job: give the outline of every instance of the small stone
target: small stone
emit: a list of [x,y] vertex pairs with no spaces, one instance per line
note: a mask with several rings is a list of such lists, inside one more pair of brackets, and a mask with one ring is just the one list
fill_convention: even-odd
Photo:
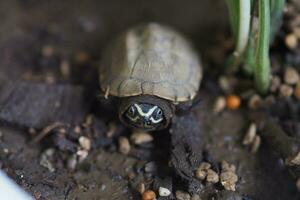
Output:
[[41,154],[40,165],[48,169],[50,172],[54,172],[55,171],[54,164],[52,162],[52,158],[55,152],[55,149],[51,148],[50,148],[46,150]]
[[142,200],[156,200],[156,196],[155,192],[151,190],[149,190],[145,191],[142,195]]
[[78,126],[75,126],[74,131],[76,134],[80,134],[81,133],[81,129],[80,126],[76,125]]
[[148,162],[145,166],[145,172],[149,173],[154,172],[157,170],[157,166],[155,162]]
[[65,60],[63,60],[60,64],[60,71],[63,77],[66,79],[70,77],[70,65],[69,61]]
[[292,50],[296,48],[298,43],[297,38],[298,37],[294,34],[292,33],[287,35],[286,34],[285,40],[285,44],[288,48]]
[[75,59],[78,64],[82,64],[87,63],[90,61],[90,56],[87,52],[81,51],[80,51],[76,53],[76,55]]
[[79,139],[79,143],[82,148],[83,149],[89,151],[91,148],[91,140],[88,138],[84,136],[81,136]]
[[83,162],[86,158],[88,155],[88,151],[84,150],[80,150],[75,153],[78,155],[78,159],[79,163]]
[[258,135],[256,135],[252,144],[251,149],[251,153],[256,153],[258,150],[260,146],[261,142],[261,137]]
[[270,106],[274,104],[276,101],[276,99],[274,95],[270,95],[266,97],[264,101],[264,105],[266,106]]
[[211,169],[208,169],[207,172],[207,176],[206,178],[207,182],[215,183],[219,182],[219,176],[216,172]]
[[106,135],[108,138],[112,138],[116,132],[117,128],[117,127],[116,123],[112,122],[111,123],[110,122],[108,126],[108,130],[106,134]]
[[300,99],[300,83],[299,81],[296,85],[296,86],[294,90],[294,95],[299,101]]
[[281,80],[279,76],[273,76],[271,82],[270,91],[272,92],[276,92],[280,86],[281,84]]
[[231,90],[231,86],[230,82],[227,77],[223,76],[222,75],[219,79],[219,85],[223,91],[228,92],[232,91]]
[[32,127],[30,127],[29,130],[29,134],[34,135],[38,134],[37,133],[36,129]]
[[168,189],[163,187],[159,187],[159,195],[165,197],[165,196],[169,196],[171,193],[172,192]]
[[141,194],[143,194],[145,191],[145,184],[142,182],[138,184],[137,187],[137,191]]
[[235,190],[236,182],[238,181],[238,177],[237,176],[234,172],[230,171],[224,171],[226,172],[221,172],[220,177],[220,181],[222,185],[223,185],[226,190],[236,191]]
[[93,124],[94,120],[94,118],[93,114],[88,114],[85,119],[83,123],[82,124],[83,127],[89,127]]
[[254,95],[249,99],[248,103],[248,107],[251,109],[255,109],[259,108],[262,104],[262,100],[260,96],[256,94]]
[[245,136],[242,143],[244,144],[242,145],[248,145],[252,144],[254,140],[256,135],[257,127],[255,123],[252,123],[249,127]]
[[226,98],[222,96],[221,96],[217,98],[214,105],[213,110],[214,113],[218,113],[224,110],[226,106]]
[[118,144],[119,142],[119,152],[125,155],[127,155],[130,151],[131,147],[129,141],[126,137],[121,137],[123,136],[119,137]]
[[200,179],[200,180],[204,180],[205,179],[207,174],[207,170],[210,169],[211,165],[211,164],[206,162],[202,162],[196,171],[196,177]]
[[284,84],[283,83],[280,87],[279,92],[281,96],[286,97],[290,97],[293,93],[293,88],[291,86]]
[[291,166],[299,166],[300,164],[300,151],[295,155],[291,156],[287,158],[286,159],[285,161],[286,165]]
[[72,155],[67,161],[67,165],[68,169],[73,170],[75,170],[77,163],[77,156],[76,155]]
[[45,57],[49,57],[53,56],[54,50],[52,46],[47,45],[41,48],[43,49],[41,51],[43,56]]
[[300,191],[300,178],[298,178],[296,184],[296,188],[297,186],[298,191]]
[[194,194],[191,198],[191,200],[201,200],[200,196],[196,194]]
[[191,198],[190,194],[187,193],[179,190],[178,190],[175,192],[176,200],[190,200]]
[[148,134],[150,133],[139,131],[137,131],[133,133],[132,134],[130,138],[133,143],[137,145],[150,142],[154,140],[153,139],[152,135]]
[[207,175],[207,171],[205,170],[201,170],[197,169],[195,174],[196,178],[201,179],[199,180],[204,180],[205,179]]
[[222,171],[228,171],[235,172],[236,171],[236,167],[232,164],[231,166],[227,161],[222,161],[221,163],[221,167]]
[[290,84],[288,85],[293,85],[297,83],[300,79],[299,74],[296,69],[295,69],[291,67],[287,67],[284,74],[284,79],[285,83]]
[[300,39],[300,27],[294,27],[294,30],[293,31],[297,38]]
[[207,174],[207,170],[210,169],[211,165],[211,164],[206,162],[202,162],[198,168],[195,173],[195,175],[198,179],[203,180],[206,178]]

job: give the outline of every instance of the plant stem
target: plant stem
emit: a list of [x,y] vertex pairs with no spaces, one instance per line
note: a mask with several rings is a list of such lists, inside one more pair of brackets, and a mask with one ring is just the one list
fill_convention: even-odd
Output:
[[268,0],[259,0],[259,5],[258,3],[259,11],[259,28],[257,44],[256,55],[255,80],[256,86],[260,93],[265,94],[267,91],[269,87],[270,81],[270,67],[269,54],[270,32],[270,1]]
[[236,41],[236,46],[234,51],[232,55],[229,59],[228,64],[229,71],[234,71],[240,63],[241,57],[247,45],[249,36],[250,24],[251,14],[250,16],[251,8],[251,1],[249,0],[228,0],[227,2],[228,8],[229,6],[230,19],[232,26],[233,33]]

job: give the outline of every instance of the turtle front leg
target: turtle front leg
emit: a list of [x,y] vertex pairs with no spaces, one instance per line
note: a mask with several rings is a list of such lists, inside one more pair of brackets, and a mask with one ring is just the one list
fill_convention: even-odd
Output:
[[187,188],[192,193],[200,192],[199,191],[202,187],[202,183],[196,179],[194,175],[197,168],[200,164],[202,160],[203,150],[203,145],[201,139],[201,128],[199,123],[193,115],[193,113],[189,113],[188,115],[174,117],[173,122],[170,129],[171,141],[171,163],[175,173],[187,183]]

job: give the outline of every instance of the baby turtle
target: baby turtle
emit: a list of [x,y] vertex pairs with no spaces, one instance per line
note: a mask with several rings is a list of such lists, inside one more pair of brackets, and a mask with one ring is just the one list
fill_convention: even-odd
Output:
[[118,98],[119,102],[119,118],[125,124],[131,127],[147,130],[157,130],[165,128],[168,126],[178,106],[194,100],[200,85],[202,74],[202,70],[199,58],[192,46],[181,34],[166,26],[155,23],[150,23],[137,26],[128,30],[115,39],[108,47],[105,51],[100,69],[100,86],[104,93],[106,98],[110,95]]

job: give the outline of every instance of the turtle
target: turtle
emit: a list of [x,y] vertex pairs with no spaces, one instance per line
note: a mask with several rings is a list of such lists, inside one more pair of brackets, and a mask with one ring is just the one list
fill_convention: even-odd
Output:
[[115,38],[105,49],[100,66],[99,74],[100,86],[105,98],[113,97],[118,99],[118,113],[120,121],[130,127],[148,131],[159,130],[167,128],[180,105],[186,105],[187,102],[192,102],[195,98],[199,89],[202,76],[202,66],[198,54],[190,42],[180,33],[168,26],[152,22],[137,25],[125,31]]

